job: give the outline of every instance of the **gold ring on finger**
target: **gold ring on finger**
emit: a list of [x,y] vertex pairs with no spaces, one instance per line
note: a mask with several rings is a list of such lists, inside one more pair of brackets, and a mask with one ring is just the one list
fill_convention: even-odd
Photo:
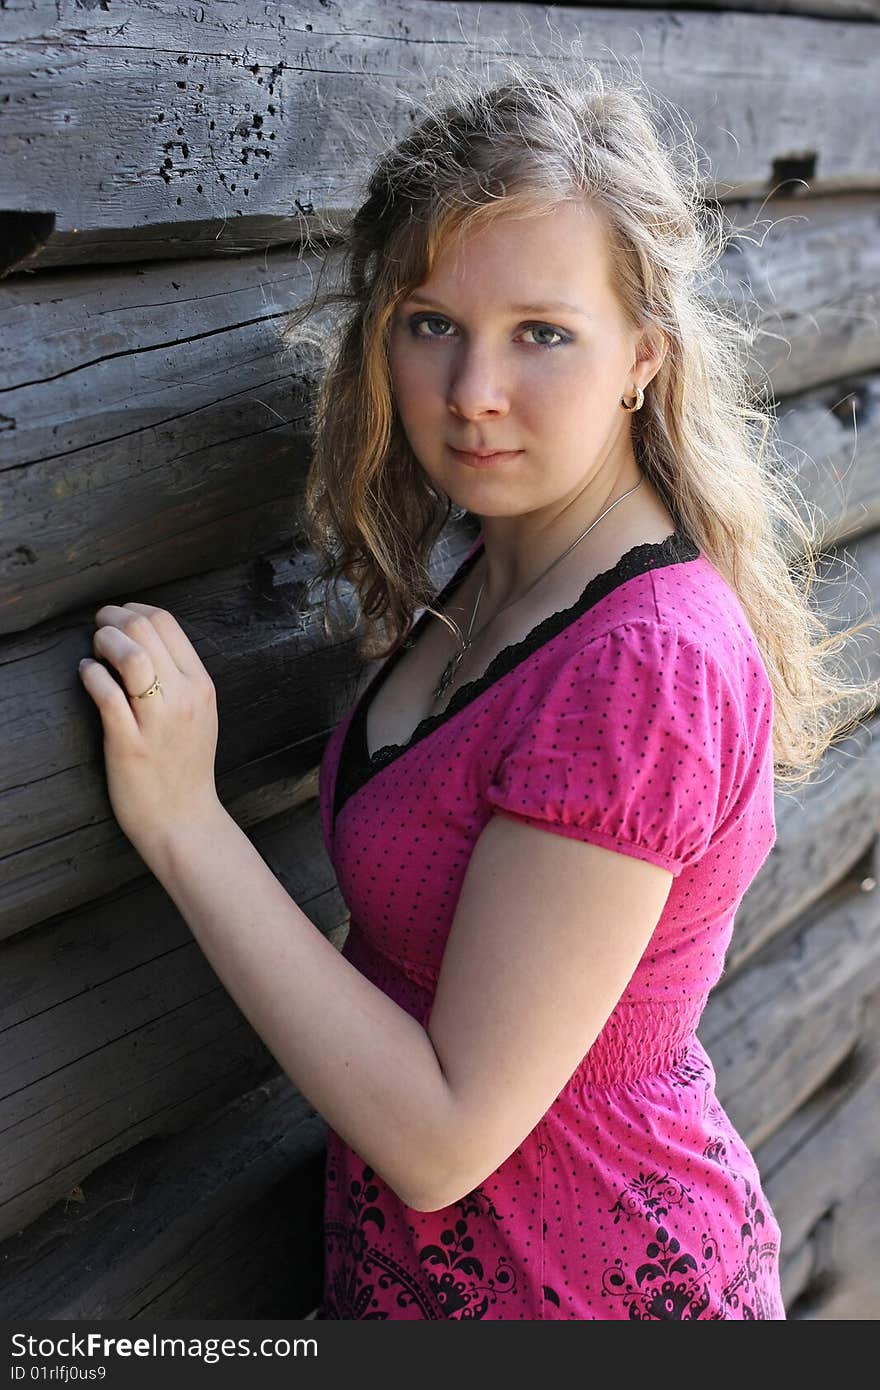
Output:
[[130,699],[142,699],[153,695],[162,690],[161,682],[157,676],[151,686],[145,691],[135,695],[130,695]]

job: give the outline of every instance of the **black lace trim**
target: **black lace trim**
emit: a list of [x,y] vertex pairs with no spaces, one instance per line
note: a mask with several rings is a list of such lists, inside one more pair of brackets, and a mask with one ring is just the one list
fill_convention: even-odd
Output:
[[[370,756],[367,749],[366,722],[370,702],[403,655],[416,641],[433,615],[425,610],[410,633],[380,667],[360,697],[339,753],[334,797],[333,822],[346,801],[377,772],[414,747],[586,611],[628,579],[657,568],[697,559],[701,552],[693,540],[679,529],[660,542],[640,543],[623,554],[613,567],[591,578],[575,603],[546,617],[520,640],[501,649],[480,676],[459,686],[444,709],[419,721],[406,743],[385,745]],[[484,551],[482,543],[455,572],[432,605],[442,609],[457,586],[464,581]]]

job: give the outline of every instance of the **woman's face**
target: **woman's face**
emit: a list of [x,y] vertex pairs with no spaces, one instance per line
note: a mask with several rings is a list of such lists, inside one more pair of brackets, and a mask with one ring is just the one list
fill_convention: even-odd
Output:
[[[638,333],[629,328],[609,281],[603,224],[592,207],[565,201],[548,214],[523,220],[501,219],[472,233],[459,247],[448,247],[438,258],[429,279],[399,305],[391,321],[389,347],[392,388],[402,425],[414,454],[433,483],[459,505],[479,515],[516,515],[573,498],[600,468],[633,462],[628,417],[619,400],[655,373],[660,360],[637,362]],[[502,451],[500,458],[481,461],[462,451]]]

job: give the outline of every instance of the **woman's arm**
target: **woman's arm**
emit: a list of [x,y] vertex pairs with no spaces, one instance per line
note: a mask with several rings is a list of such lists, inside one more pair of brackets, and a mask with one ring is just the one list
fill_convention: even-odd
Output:
[[[674,875],[666,867],[568,835],[582,831],[556,821],[557,835],[504,813],[492,815],[471,853],[444,955],[427,1031],[338,953],[293,901],[216,797],[213,773],[218,724],[214,686],[181,626],[165,610],[130,603],[98,610],[94,649],[120,671],[122,686],[97,660],[81,663],[80,677],[101,712],[110,801],[122,829],[174,901],[224,986],[300,1090],[352,1148],[413,1208],[426,1211],[443,1208],[472,1190],[512,1154],[553,1102],[614,1009],[659,919]],[[522,786],[511,798],[522,804]]]
[[180,911],[219,979],[283,1068],[318,1112],[408,1205],[420,1210],[433,1196],[437,1144],[452,1131],[452,1098],[429,1036],[424,1028],[348,962],[296,905],[245,834],[219,803],[216,813],[139,851]]
[[447,1206],[477,1186],[509,1156],[551,1105],[600,1031],[637,965],[665,903],[673,875],[659,866],[494,815],[471,855],[444,958],[427,1031],[341,956],[297,907],[245,835],[223,809],[142,854],[177,905],[212,966],[237,1004],[303,1094],[357,1153],[415,1210],[431,1211]]

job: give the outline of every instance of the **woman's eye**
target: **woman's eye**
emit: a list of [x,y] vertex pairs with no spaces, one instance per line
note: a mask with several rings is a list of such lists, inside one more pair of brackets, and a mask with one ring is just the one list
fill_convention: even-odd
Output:
[[451,326],[448,320],[440,316],[426,316],[426,317],[415,319],[411,321],[411,328],[415,336],[424,338],[443,337],[450,336],[446,333],[441,333],[427,332],[423,333],[419,331],[423,326],[430,325],[444,325]]
[[555,347],[568,340],[560,331],[548,325],[535,324],[527,327],[524,331],[528,333],[537,334],[550,334],[559,341],[551,342],[538,340],[536,345],[543,347]]

